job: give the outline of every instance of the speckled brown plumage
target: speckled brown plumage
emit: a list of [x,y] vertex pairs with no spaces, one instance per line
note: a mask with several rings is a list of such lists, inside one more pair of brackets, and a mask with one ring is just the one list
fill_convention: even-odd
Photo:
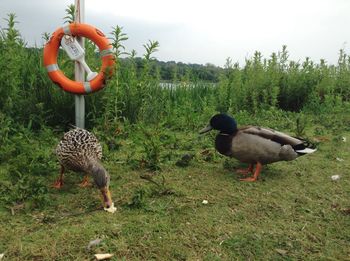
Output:
[[102,157],[102,148],[97,138],[91,133],[86,130],[80,128],[76,128],[65,133],[63,137],[56,148],[56,152],[61,168],[59,177],[53,185],[54,188],[59,189],[63,186],[63,179],[66,168],[78,172],[83,172],[85,175],[83,182],[79,185],[82,187],[86,187],[90,185],[89,181],[89,177],[92,177],[96,186],[100,191],[102,195],[104,207],[107,208],[113,206],[111,195],[109,188],[110,178],[109,174],[100,161]]
[[97,138],[91,133],[86,130],[80,128],[76,128],[71,130],[64,134],[56,149],[56,153],[59,161],[61,165],[68,169],[79,172],[87,172],[92,161],[101,160],[102,156],[102,148]]

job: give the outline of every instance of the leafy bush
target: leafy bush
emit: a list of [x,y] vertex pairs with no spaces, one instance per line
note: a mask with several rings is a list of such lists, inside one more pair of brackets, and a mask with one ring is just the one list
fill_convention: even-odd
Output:
[[[25,203],[28,203],[31,208],[41,208],[48,204],[49,201],[47,177],[52,173],[57,171],[57,165],[53,153],[53,149],[57,141],[54,137],[53,133],[48,129],[44,129],[37,133],[32,133],[26,129],[22,128],[12,129],[12,135],[2,142],[2,150],[0,154],[0,158],[3,166],[7,166],[4,176],[0,178],[0,198],[3,203],[8,206]],[[33,137],[38,135],[39,139]]]

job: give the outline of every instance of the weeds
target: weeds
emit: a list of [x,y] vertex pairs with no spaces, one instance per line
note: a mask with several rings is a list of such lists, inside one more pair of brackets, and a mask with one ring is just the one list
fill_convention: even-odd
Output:
[[35,209],[37,208],[42,209],[48,206],[49,202],[49,198],[48,189],[47,185],[43,178],[34,178],[22,173],[17,171],[18,172],[11,172],[13,182],[3,182],[0,191],[0,197],[6,205],[10,207],[20,205],[26,202],[25,208],[30,209]]
[[[52,136],[52,131],[45,129],[33,135],[28,129],[14,129],[12,135],[3,141],[0,157],[1,161],[8,166],[3,177],[0,180],[1,187],[0,192],[0,198],[5,204],[9,206],[27,203],[28,207],[32,209],[45,207],[49,202],[49,197],[46,179],[48,175],[54,171],[56,167],[56,163],[53,159],[53,145],[56,140]],[[41,140],[32,139],[34,135],[40,135]]]
[[149,169],[149,170],[156,171],[161,169],[160,163],[161,161],[161,154],[160,156],[161,151],[161,147],[162,145],[157,136],[157,133],[152,131],[153,130],[145,130],[143,131],[144,137],[142,142],[143,150],[143,155],[144,155],[141,160],[143,166]]
[[131,198],[131,200],[126,206],[132,209],[138,209],[143,208],[146,206],[145,199],[146,190],[142,188],[141,189],[137,189],[134,193]]
[[142,174],[144,175],[140,175],[140,178],[146,180],[155,185],[155,189],[153,189],[151,194],[154,196],[154,195],[159,196],[167,195],[171,195],[175,193],[172,189],[167,187],[166,184],[164,175],[161,175],[162,181],[160,182],[158,182],[154,180],[152,175]]
[[298,137],[303,137],[305,134],[305,130],[307,123],[306,117],[302,114],[299,114],[296,119],[296,124],[295,135]]

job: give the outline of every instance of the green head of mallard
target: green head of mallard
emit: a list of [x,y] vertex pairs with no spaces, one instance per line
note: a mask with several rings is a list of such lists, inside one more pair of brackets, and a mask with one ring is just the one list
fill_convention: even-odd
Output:
[[94,182],[99,190],[101,191],[104,207],[109,208],[112,204],[111,194],[109,189],[110,177],[108,173],[104,167],[100,164],[94,164],[91,169],[91,174],[93,178]]
[[221,133],[231,135],[237,132],[237,124],[234,118],[226,114],[216,114],[210,119],[210,123],[198,133],[202,134],[210,131],[213,129],[221,131],[219,132]]

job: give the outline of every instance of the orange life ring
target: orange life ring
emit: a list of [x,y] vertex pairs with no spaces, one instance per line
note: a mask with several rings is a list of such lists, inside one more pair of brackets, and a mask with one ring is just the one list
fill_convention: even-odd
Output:
[[[60,28],[55,31],[47,44],[45,45],[44,50],[43,61],[50,78],[53,82],[61,87],[64,91],[76,94],[86,94],[98,91],[104,87],[105,83],[105,73],[111,75],[113,71],[112,68],[115,63],[115,55],[114,57],[112,46],[109,41],[101,31],[91,25],[79,23],[72,23]],[[80,36],[85,37],[91,40],[99,47],[102,64],[100,71],[96,77],[90,81],[86,82],[80,82],[74,81],[66,77],[63,72],[59,68],[57,62],[57,57],[62,37],[65,35]]]

